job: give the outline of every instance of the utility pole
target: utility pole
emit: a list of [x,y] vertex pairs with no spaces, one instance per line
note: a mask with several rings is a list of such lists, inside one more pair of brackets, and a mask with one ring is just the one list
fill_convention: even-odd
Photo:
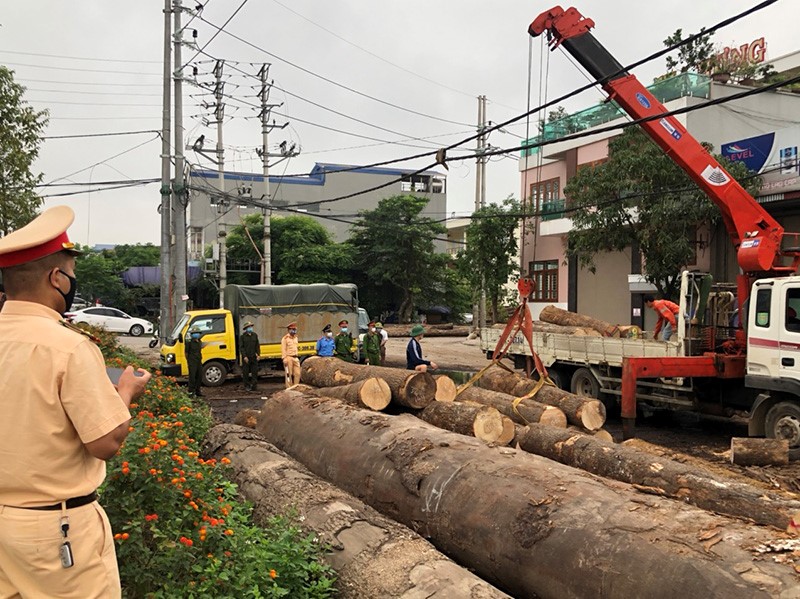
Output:
[[170,85],[171,74],[170,61],[171,57],[170,28],[170,0],[164,0],[164,35],[162,121],[161,138],[162,142],[161,155],[161,163],[160,214],[161,218],[160,253],[160,305],[159,336],[161,343],[165,342],[167,336],[174,326],[171,310],[172,297],[170,292],[171,246],[171,207],[170,196],[171,192],[170,179],[170,137],[171,115],[170,108],[171,92]]
[[269,160],[273,155],[268,152],[268,135],[271,130],[277,127],[282,129],[289,123],[279,126],[269,123],[271,109],[279,106],[282,104],[268,104],[269,92],[273,83],[267,81],[270,64],[263,64],[259,72],[261,83],[259,95],[261,101],[262,147],[258,153],[262,159],[264,186],[264,199],[267,205],[264,209],[263,254],[261,264],[261,284],[271,285],[271,196],[269,176]]
[[217,134],[216,153],[218,169],[218,178],[220,194],[217,205],[220,214],[219,251],[219,300],[220,308],[224,308],[224,289],[227,283],[227,265],[225,211],[228,202],[225,195],[224,170],[223,125],[225,106],[223,102],[224,84],[222,80],[224,61],[218,60],[214,66],[215,84],[214,93],[216,102],[215,107],[215,118],[217,126]]
[[[486,96],[478,96],[478,133],[477,144],[475,206],[475,211],[479,210],[485,206],[485,196],[486,192],[485,175],[485,170],[486,158],[483,154],[486,149],[486,138],[485,134],[486,124]],[[486,326],[486,298],[485,281],[482,277],[479,305],[477,307],[479,326],[483,330]]]
[[173,184],[174,226],[175,240],[174,269],[175,284],[174,289],[175,321],[179,320],[183,316],[186,307],[187,283],[187,241],[186,210],[188,196],[184,179],[184,170],[182,104],[183,69],[181,52],[183,40],[183,34],[181,24],[182,0],[173,0],[174,86],[174,109],[175,113],[174,136],[175,160],[175,174]]

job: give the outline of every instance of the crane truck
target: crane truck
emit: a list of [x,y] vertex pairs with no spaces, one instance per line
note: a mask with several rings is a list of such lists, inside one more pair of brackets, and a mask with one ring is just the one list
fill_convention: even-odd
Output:
[[[704,412],[733,404],[745,409],[749,417],[749,435],[787,439],[792,457],[800,457],[800,322],[794,316],[800,309],[800,277],[794,276],[800,263],[800,247],[785,247],[784,240],[793,237],[739,184],[666,108],[602,46],[590,31],[595,23],[574,9],[557,6],[540,14],[527,29],[531,36],[547,35],[551,50],[561,46],[599,83],[611,101],[616,102],[673,161],[680,166],[717,206],[736,254],[740,271],[735,284],[735,300],[740,317],[735,328],[717,313],[705,318],[705,324],[693,325],[679,341],[682,347],[673,353],[668,346],[655,352],[645,343],[640,350],[619,355],[619,368],[610,385],[620,396],[624,438],[634,437],[638,395],[653,395],[651,380],[662,381],[677,389],[688,386],[694,390],[688,404]],[[704,302],[709,312],[722,302]]]

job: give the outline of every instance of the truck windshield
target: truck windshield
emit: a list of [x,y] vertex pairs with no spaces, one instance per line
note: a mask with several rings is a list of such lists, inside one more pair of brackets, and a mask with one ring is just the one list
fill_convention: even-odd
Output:
[[187,323],[189,319],[189,314],[184,314],[184,315],[172,331],[169,336],[168,341],[170,345],[174,344],[179,337],[182,330]]

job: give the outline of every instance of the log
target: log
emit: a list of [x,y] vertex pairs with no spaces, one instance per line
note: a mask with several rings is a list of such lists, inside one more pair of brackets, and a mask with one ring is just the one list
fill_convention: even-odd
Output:
[[516,423],[525,424],[536,422],[562,428],[566,427],[567,419],[561,410],[552,406],[547,406],[532,400],[522,400],[514,410],[513,404],[515,397],[495,391],[473,387],[463,390],[456,398],[456,402],[473,402],[493,407]]
[[607,337],[620,337],[619,327],[612,324],[592,317],[568,311],[549,305],[540,312],[539,319],[544,322],[565,326],[579,327],[592,329]]
[[[569,423],[586,429],[590,431],[598,430],[604,425],[606,417],[606,409],[602,402],[596,399],[578,396],[551,385],[543,385],[534,397],[537,402],[557,407],[564,412]],[[536,387],[537,381],[523,377],[499,367],[493,366],[484,373],[478,382],[481,387],[509,394],[518,397],[525,396]]]
[[567,334],[577,336],[583,336],[602,337],[601,333],[593,329],[584,327],[565,326],[539,321],[534,321],[532,329],[535,332],[562,334]]
[[500,446],[509,445],[515,439],[516,433],[516,424],[512,419],[504,415],[500,415],[503,421],[503,431],[494,444]]
[[326,387],[317,389],[316,394],[341,399],[351,404],[377,411],[381,411],[387,407],[391,400],[391,390],[388,384],[383,379],[372,377],[346,385],[335,387]]
[[337,572],[337,597],[344,599],[361,599],[365,597],[425,597],[470,599],[475,598],[499,599],[509,597],[439,552],[428,542],[407,528],[383,516],[354,497],[315,476],[300,464],[267,442],[254,431],[231,425],[220,425],[211,429],[206,437],[204,455],[208,458],[230,458],[228,473],[239,486],[239,491],[254,504],[254,517],[263,524],[274,514],[295,510],[302,520],[303,531],[318,537],[332,549],[323,557]]
[[789,463],[789,445],[787,440],[764,438],[741,438],[733,437],[731,441],[731,462],[740,466],[786,465]]
[[408,408],[422,409],[435,400],[436,383],[431,374],[387,367],[369,366],[345,362],[336,358],[310,357],[303,362],[301,372],[301,382],[321,388],[339,386],[374,377],[383,379],[391,389],[392,402]]
[[610,443],[614,443],[613,436],[608,431],[604,429],[600,429],[593,431],[588,431],[582,428],[570,425],[566,429],[572,432],[591,436],[599,440]]
[[464,435],[473,436],[488,443],[495,443],[504,432],[504,425],[501,414],[494,408],[482,405],[476,406],[453,402],[442,402],[434,401],[418,414],[419,418],[428,423],[447,430]]
[[457,393],[457,387],[454,381],[446,375],[432,375],[436,383],[436,390],[435,397],[436,401],[450,402],[454,401]]
[[716,475],[695,465],[687,465],[670,459],[658,457],[631,447],[606,442],[593,437],[566,430],[533,424],[515,438],[521,449],[597,475],[636,485],[640,490],[674,498],[707,510],[782,529],[786,528],[793,512],[800,508],[800,503],[767,493],[751,485]]
[[[791,563],[777,563],[771,559],[754,559],[756,548],[783,534],[716,515],[660,497],[642,494],[622,483],[602,479],[547,459],[508,448],[490,448],[477,439],[441,430],[407,414],[395,416],[355,409],[338,401],[307,397],[289,390],[274,394],[264,407],[258,428],[269,432],[269,440],[319,475],[360,498],[391,518],[411,526],[454,560],[515,597],[566,598],[647,597],[653,599],[688,597],[765,599],[769,597],[789,596],[797,590],[797,576]],[[313,444],[308,437],[308,430],[314,430]]]
[[250,409],[239,410],[234,419],[234,424],[244,426],[248,428],[255,429],[257,421],[260,415],[260,410]]

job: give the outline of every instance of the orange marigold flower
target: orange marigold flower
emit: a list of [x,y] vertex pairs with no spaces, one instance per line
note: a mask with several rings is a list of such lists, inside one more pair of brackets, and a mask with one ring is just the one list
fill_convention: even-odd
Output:
[[148,514],[146,515],[145,516],[145,520],[149,522],[150,521],[154,521],[158,519],[158,515],[156,514]]
[[192,495],[192,491],[190,490],[185,490],[183,494],[186,498],[190,498]]
[[272,579],[275,579],[278,575],[275,569],[270,569],[269,574]]
[[156,469],[152,468],[149,471],[150,474],[152,475],[156,475],[158,471]]
[[122,467],[122,473],[126,475],[130,473],[130,469],[128,467],[124,467],[123,469]]
[[126,532],[121,534],[121,538],[122,540],[126,540],[130,537],[129,533]]
[[231,460],[226,457],[224,457],[219,461],[223,464],[230,464],[231,462]]
[[224,555],[227,557],[231,557],[232,555],[232,553],[231,552],[226,550],[225,552],[224,550]]
[[190,539],[186,537],[182,536],[181,538],[180,536],[179,542],[187,546],[187,547],[191,547],[193,545],[193,541]]
[[122,539],[120,538],[122,537],[121,533],[117,533],[112,537],[116,540]]
[[228,536],[232,536],[234,533],[235,532],[231,529],[226,529],[224,532],[225,535]]

